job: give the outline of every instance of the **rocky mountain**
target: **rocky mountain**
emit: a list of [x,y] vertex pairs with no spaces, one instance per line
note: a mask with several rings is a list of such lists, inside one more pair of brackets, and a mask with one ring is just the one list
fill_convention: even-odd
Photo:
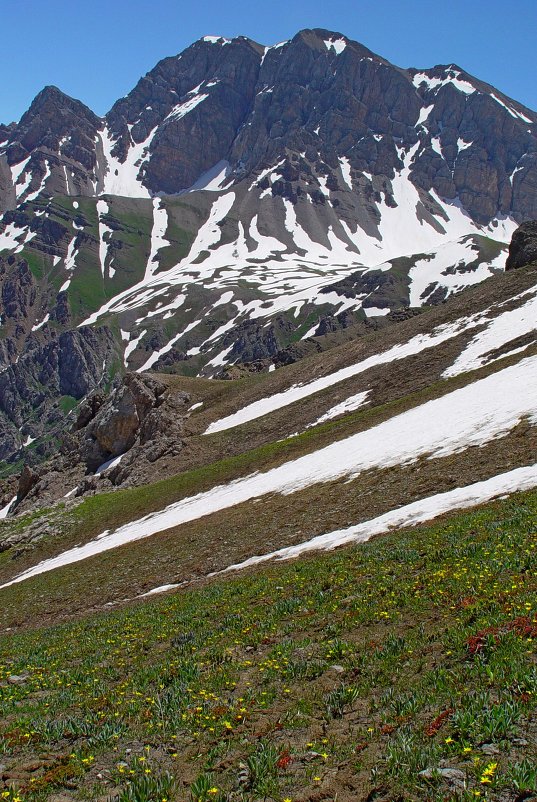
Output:
[[[403,70],[340,34],[318,29],[301,31],[290,41],[266,48],[246,38],[203,37],[178,56],[164,59],[102,118],[52,86],[44,88],[18,123],[0,127],[0,279],[2,298],[0,377],[3,382],[0,459],[24,460],[26,443],[53,429],[62,414],[98,385],[105,389],[122,371],[158,370],[192,375],[234,375],[244,369],[269,370],[316,348],[315,337],[348,329],[355,333],[381,329],[425,305],[433,305],[504,268],[508,242],[518,223],[537,217],[537,114],[453,65]],[[32,450],[51,448],[51,441],[39,441]]]
[[2,126],[0,270],[0,798],[14,802],[143,801],[253,802],[275,800],[358,802],[443,799],[532,800],[537,792],[536,565],[537,475],[537,201],[535,178],[535,114],[454,66],[403,71],[339,34],[315,29],[269,49],[248,40],[208,37],[153,69],[103,120],[54,88],[44,89],[18,124]]

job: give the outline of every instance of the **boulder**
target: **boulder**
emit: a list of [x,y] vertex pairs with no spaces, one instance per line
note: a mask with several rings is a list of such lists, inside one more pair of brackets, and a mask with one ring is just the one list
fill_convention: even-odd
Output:
[[521,225],[513,234],[509,249],[509,253],[506,265],[506,270],[511,270],[519,268],[533,262],[537,262],[537,221],[529,221]]

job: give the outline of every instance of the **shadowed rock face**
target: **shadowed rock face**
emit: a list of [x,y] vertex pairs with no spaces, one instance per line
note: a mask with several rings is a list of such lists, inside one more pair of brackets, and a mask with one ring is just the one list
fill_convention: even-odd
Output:
[[509,249],[509,255],[506,264],[506,270],[510,270],[522,267],[533,262],[537,262],[537,221],[530,221],[523,224],[514,232]]

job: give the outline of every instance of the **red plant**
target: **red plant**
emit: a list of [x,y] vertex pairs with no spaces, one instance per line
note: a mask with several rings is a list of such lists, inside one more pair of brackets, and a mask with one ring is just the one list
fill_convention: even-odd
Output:
[[438,715],[425,730],[425,734],[429,737],[432,737],[437,734],[437,733],[448,718],[452,713],[454,709],[449,708]]
[[284,749],[281,753],[277,761],[277,768],[285,770],[292,761],[292,758],[290,754],[288,749]]
[[492,626],[479,631],[474,635],[468,637],[466,643],[469,654],[472,656],[482,652],[488,638],[491,637],[496,645],[502,637],[509,633],[513,633],[519,637],[528,638],[537,638],[537,622],[532,621],[528,616],[520,616],[502,626]]

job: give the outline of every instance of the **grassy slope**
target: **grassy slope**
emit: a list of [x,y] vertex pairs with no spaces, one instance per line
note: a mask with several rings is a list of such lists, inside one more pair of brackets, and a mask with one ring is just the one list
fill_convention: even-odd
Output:
[[[121,800],[309,800],[514,799],[518,792],[535,790],[537,673],[535,643],[537,633],[535,539],[537,493],[529,493],[417,530],[393,534],[358,547],[219,580],[154,601],[66,626],[0,638],[0,746],[5,778],[21,787],[7,799],[42,800],[60,792],[68,798],[102,799],[116,792]],[[456,769],[457,787],[432,771],[427,779],[421,770]]]

